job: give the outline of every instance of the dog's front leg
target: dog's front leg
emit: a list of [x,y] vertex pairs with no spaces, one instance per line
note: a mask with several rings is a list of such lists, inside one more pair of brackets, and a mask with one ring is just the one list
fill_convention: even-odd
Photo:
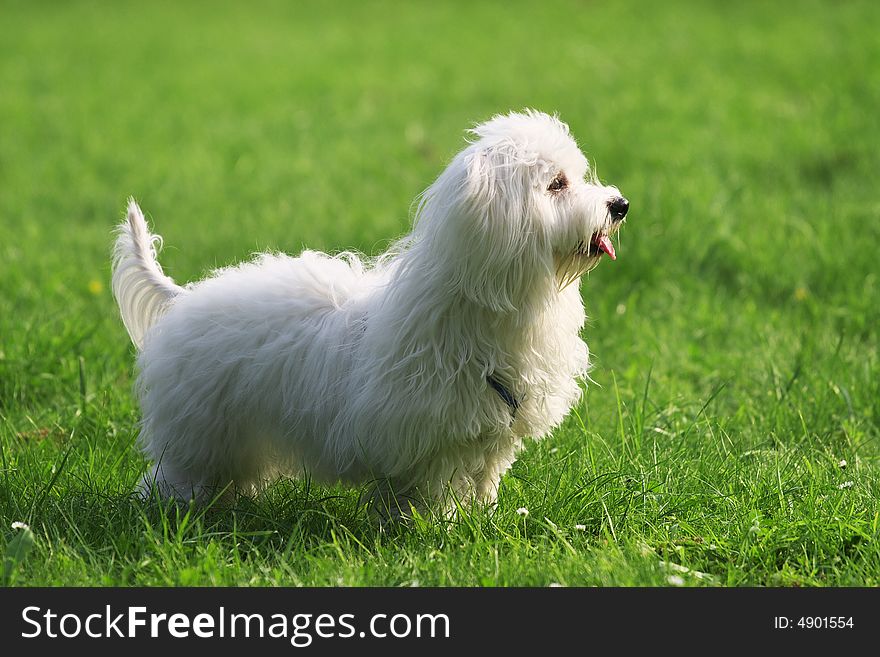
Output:
[[373,482],[367,492],[365,501],[370,511],[382,524],[404,520],[411,517],[414,511],[421,515],[435,514],[450,515],[456,509],[455,496],[448,483],[443,486],[419,485],[407,484],[395,479],[381,479]]

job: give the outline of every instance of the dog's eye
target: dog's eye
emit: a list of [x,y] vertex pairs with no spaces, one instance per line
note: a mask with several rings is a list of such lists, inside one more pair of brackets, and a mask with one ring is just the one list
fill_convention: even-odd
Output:
[[552,181],[548,187],[547,190],[551,192],[555,192],[560,191],[564,189],[568,186],[568,181],[564,173],[559,173]]

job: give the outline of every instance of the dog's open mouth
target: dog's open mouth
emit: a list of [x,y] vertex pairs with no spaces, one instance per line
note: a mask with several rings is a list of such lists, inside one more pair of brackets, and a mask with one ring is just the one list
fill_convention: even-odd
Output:
[[578,245],[578,255],[599,256],[603,253],[607,254],[612,260],[616,260],[616,255],[614,247],[609,235],[597,233],[593,235],[589,243],[580,242]]
[[607,254],[612,260],[616,260],[616,253],[610,235],[605,233],[594,233],[588,241],[579,241],[571,252],[557,256],[557,276],[561,290],[577,280],[584,274],[596,267],[600,261],[603,254]]

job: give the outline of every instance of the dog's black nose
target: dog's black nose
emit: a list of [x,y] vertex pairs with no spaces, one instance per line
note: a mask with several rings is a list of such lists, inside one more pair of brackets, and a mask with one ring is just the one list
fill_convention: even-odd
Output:
[[622,221],[625,217],[628,211],[629,203],[627,199],[623,197],[616,197],[608,201],[608,207],[612,220],[616,222]]

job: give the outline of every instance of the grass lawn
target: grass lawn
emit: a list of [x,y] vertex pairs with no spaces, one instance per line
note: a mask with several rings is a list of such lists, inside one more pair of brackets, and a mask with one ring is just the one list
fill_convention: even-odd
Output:
[[[9,554],[2,580],[13,585],[732,585],[807,586],[880,585],[880,365],[878,361],[880,206],[880,5],[875,2],[625,2],[229,3],[0,2],[0,548]],[[633,204],[615,262],[605,261],[581,286],[590,318],[584,332],[596,365],[582,402],[550,439],[529,445],[502,484],[497,510],[474,509],[449,523],[425,519],[383,534],[358,505],[358,492],[285,480],[230,510],[158,508],[130,495],[146,464],[134,446],[138,413],[132,393],[133,351],[109,291],[109,246],[128,194],[136,196],[168,245],[161,258],[166,270],[181,283],[265,248],[378,251],[408,228],[411,202],[462,145],[464,129],[499,112],[528,106],[561,113],[607,182],[618,185]]]

